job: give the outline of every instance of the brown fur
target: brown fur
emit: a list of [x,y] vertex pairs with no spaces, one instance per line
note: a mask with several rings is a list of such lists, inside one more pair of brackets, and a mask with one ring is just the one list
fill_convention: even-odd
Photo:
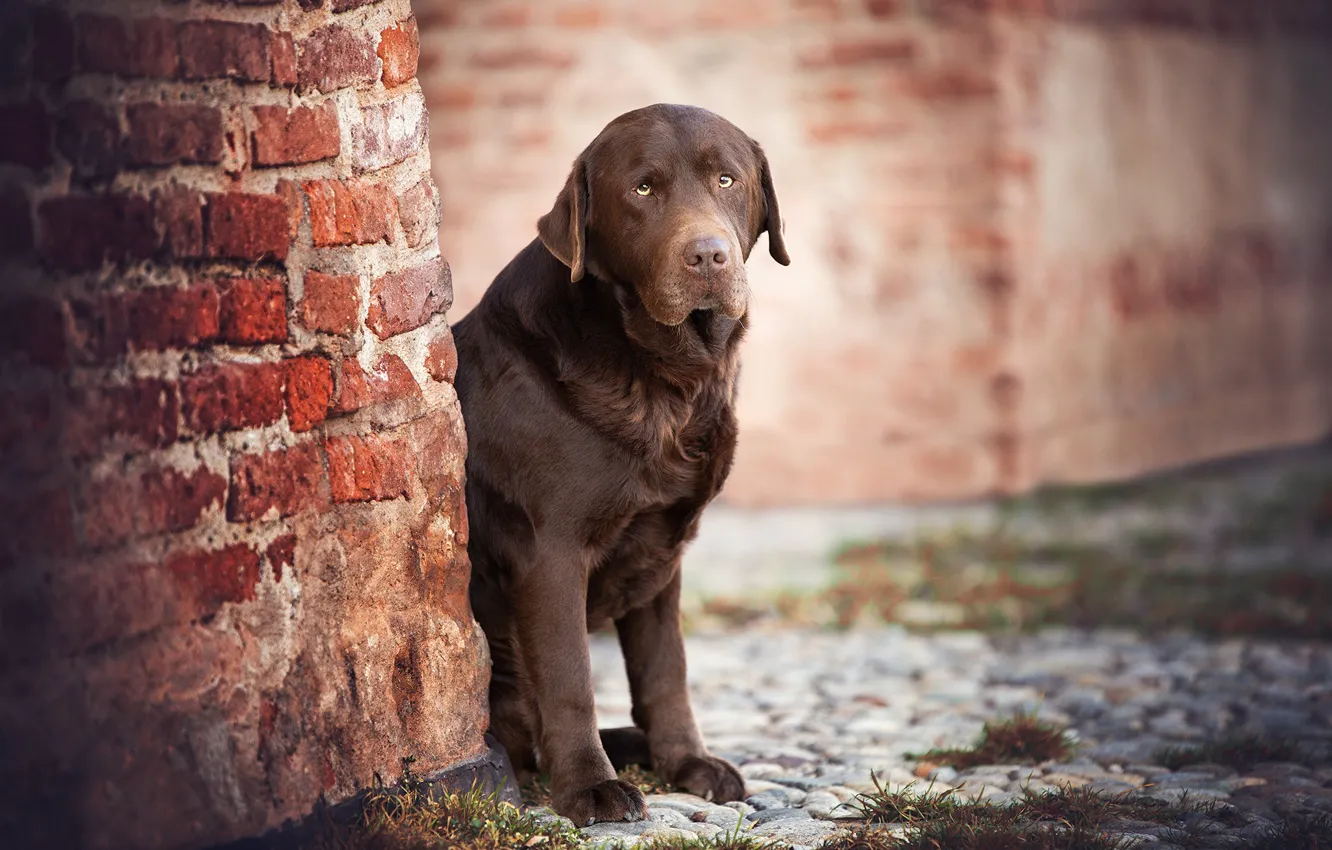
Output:
[[[489,640],[492,657],[491,727],[521,772],[548,771],[556,810],[580,823],[645,817],[643,798],[636,788],[616,780],[613,764],[648,759],[664,780],[720,802],[741,798],[744,782],[732,766],[707,753],[689,704],[679,618],[680,558],[704,508],[727,478],[736,442],[734,403],[749,292],[742,262],[765,230],[773,258],[788,263],[769,166],[758,144],[728,122],[704,109],[656,104],[612,121],[577,159],[559,199],[538,224],[539,235],[499,274],[478,306],[454,328],[460,357],[456,383],[468,430],[467,486],[473,609]],[[635,729],[596,731],[586,632],[610,620],[618,630],[631,688]]]

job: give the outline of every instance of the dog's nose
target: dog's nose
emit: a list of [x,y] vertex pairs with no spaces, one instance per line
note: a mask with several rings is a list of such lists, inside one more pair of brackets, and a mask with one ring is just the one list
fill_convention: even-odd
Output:
[[720,269],[729,264],[729,249],[726,241],[718,237],[707,237],[690,241],[685,247],[683,256],[686,265],[695,271],[706,274]]

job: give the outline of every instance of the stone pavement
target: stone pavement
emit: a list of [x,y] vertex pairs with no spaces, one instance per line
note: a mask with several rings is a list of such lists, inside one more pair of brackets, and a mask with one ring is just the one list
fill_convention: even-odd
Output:
[[[688,639],[691,683],[698,719],[712,750],[736,762],[748,780],[749,800],[720,807],[682,793],[650,797],[651,820],[633,824],[598,824],[582,831],[589,839],[637,841],[645,836],[682,832],[711,837],[742,823],[754,832],[797,847],[814,847],[855,814],[846,804],[871,787],[871,770],[893,789],[917,779],[917,766],[905,753],[972,743],[985,722],[1024,711],[1068,726],[1079,742],[1079,756],[1064,764],[985,766],[959,772],[945,766],[928,772],[938,790],[953,786],[968,797],[999,801],[1055,785],[1086,786],[1112,793],[1131,790],[1176,803],[1183,794],[1232,802],[1240,811],[1232,817],[1194,824],[1193,847],[1243,847],[1273,818],[1292,811],[1332,812],[1332,767],[1312,768],[1290,763],[1263,764],[1241,772],[1214,764],[1171,770],[1152,762],[1163,746],[1213,740],[1226,733],[1249,732],[1299,741],[1309,755],[1326,757],[1332,738],[1332,645],[1234,640],[1215,642],[1184,636],[1148,639],[1122,632],[1049,631],[1039,635],[995,638],[965,631],[922,636],[889,627],[845,632],[790,630],[693,636]],[[596,635],[591,642],[601,726],[629,724],[629,695],[614,637]],[[1128,823],[1123,831],[1160,850],[1176,847],[1165,827]]]

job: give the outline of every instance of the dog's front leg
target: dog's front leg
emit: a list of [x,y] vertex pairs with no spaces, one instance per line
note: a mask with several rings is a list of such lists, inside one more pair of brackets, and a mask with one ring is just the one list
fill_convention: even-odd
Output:
[[571,561],[559,563],[549,562],[529,573],[513,593],[516,629],[525,673],[532,687],[539,714],[539,750],[542,767],[550,776],[554,809],[583,827],[595,822],[637,820],[648,816],[644,799],[637,787],[618,780],[599,740],[596,724],[586,624],[586,582],[583,572]]
[[743,778],[731,764],[708,753],[694,718],[687,689],[686,664],[679,609],[681,581],[678,562],[672,580],[648,605],[631,611],[615,622],[625,660],[632,700],[632,716],[635,724],[646,733],[654,768],[663,779],[694,794],[719,803],[743,799],[745,790]]

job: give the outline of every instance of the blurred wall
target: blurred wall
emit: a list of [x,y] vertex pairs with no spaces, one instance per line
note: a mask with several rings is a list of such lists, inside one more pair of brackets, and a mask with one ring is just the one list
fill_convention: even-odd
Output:
[[725,499],[743,505],[948,499],[1019,490],[1041,482],[1099,480],[1227,453],[1315,438],[1332,425],[1332,359],[1316,328],[1328,319],[1332,182],[1332,20],[1327,5],[1287,0],[1196,0],[1056,3],[967,0],[797,0],[528,2],[415,0],[422,28],[422,82],[431,113],[433,171],[443,190],[442,248],[453,264],[458,310],[468,310],[509,257],[530,240],[579,150],[619,113],[657,100],[695,103],[719,111],[763,143],[773,164],[794,265],[777,267],[760,247],[749,262],[754,298],[741,395],[741,446]]

